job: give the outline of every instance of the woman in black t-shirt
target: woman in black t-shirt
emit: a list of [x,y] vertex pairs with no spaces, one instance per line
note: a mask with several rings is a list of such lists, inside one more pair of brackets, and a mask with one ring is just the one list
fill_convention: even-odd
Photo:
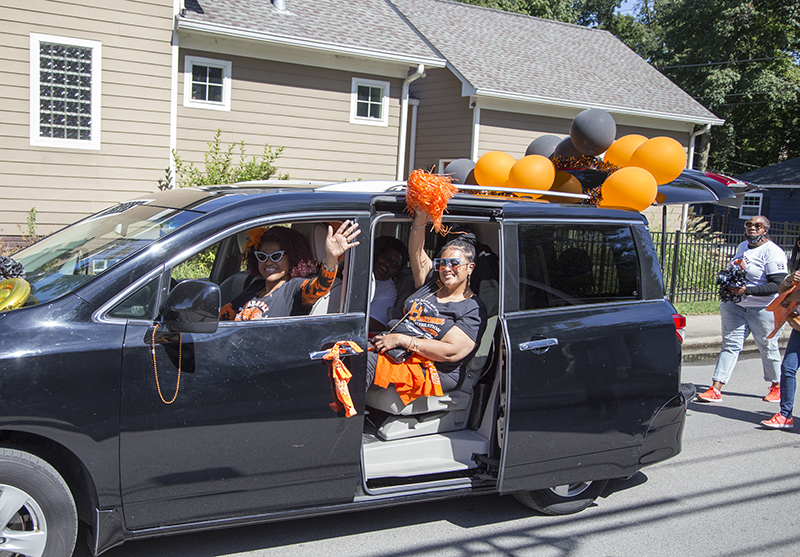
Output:
[[[418,210],[409,237],[409,257],[417,291],[406,300],[404,317],[391,332],[377,336],[372,343],[379,354],[398,347],[409,350],[435,363],[442,389],[446,391],[455,389],[460,382],[463,370],[476,349],[486,323],[486,309],[483,303],[469,287],[470,276],[474,269],[475,250],[474,243],[466,238],[457,238],[447,243],[442,249],[438,257],[432,261],[424,251],[425,230],[429,215]],[[370,365],[368,381],[373,382],[374,368]]]

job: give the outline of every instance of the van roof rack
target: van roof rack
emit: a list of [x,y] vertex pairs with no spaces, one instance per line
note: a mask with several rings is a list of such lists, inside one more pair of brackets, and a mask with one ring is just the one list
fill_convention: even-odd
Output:
[[[389,182],[385,181],[354,181],[325,185],[314,189],[318,191],[340,191],[374,193],[387,193],[393,191],[403,192],[407,186],[406,182],[400,181]],[[453,184],[462,192],[476,194],[482,193],[487,196],[491,196],[496,193],[535,194],[564,198],[579,199],[590,199],[590,195],[544,190],[540,190],[520,188],[494,187],[489,188],[477,185]],[[528,198],[513,198],[531,201],[537,200]]]

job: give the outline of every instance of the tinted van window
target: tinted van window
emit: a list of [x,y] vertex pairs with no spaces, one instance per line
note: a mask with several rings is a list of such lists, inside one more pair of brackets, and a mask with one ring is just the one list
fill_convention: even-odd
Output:
[[535,309],[638,299],[640,278],[635,244],[629,228],[625,226],[581,224],[520,224],[519,230],[520,272],[520,299],[521,309]]

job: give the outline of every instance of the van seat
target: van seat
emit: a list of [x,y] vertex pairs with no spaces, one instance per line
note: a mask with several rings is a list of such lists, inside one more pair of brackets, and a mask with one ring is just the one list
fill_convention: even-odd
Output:
[[472,404],[474,387],[483,374],[491,351],[495,329],[497,322],[497,315],[487,319],[487,326],[477,351],[466,367],[465,375],[457,389],[446,393],[440,397],[419,397],[407,405],[403,403],[392,384],[387,388],[371,388],[367,390],[365,406],[391,414],[378,428],[377,436],[385,440],[391,440],[466,429]]

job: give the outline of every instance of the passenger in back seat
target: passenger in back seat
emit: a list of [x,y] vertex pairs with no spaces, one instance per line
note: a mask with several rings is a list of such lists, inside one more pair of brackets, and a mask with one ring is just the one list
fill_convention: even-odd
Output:
[[[475,266],[475,254],[474,239],[458,238],[447,243],[442,249],[438,258],[432,261],[424,251],[425,228],[429,215],[418,211],[411,229],[409,240],[409,258],[418,290],[405,301],[405,315],[392,330],[375,338],[373,343],[380,356],[369,355],[367,381],[383,388],[388,385],[382,370],[391,365],[385,353],[393,349],[407,350],[424,359],[434,362],[443,392],[457,388],[463,371],[475,351],[486,325],[486,307],[469,286],[470,278]],[[393,381],[406,405],[407,400],[400,391],[398,382]],[[410,394],[429,394],[416,391],[412,388]],[[409,367],[409,373],[418,372],[417,368]]]
[[395,305],[397,294],[397,289],[394,279],[406,266],[408,262],[407,248],[401,241],[391,236],[379,236],[375,242],[375,261],[373,266],[374,290],[370,304],[370,332],[379,332],[385,330],[389,319],[389,309]]
[[220,320],[253,320],[289,316],[300,307],[307,308],[329,291],[336,276],[339,256],[360,243],[354,239],[361,233],[357,224],[348,220],[341,224],[336,232],[329,225],[325,245],[325,256],[317,277],[306,278],[316,270],[311,251],[304,236],[295,230],[280,226],[274,226],[265,230],[247,251],[247,269],[250,274],[261,278],[252,282],[240,295],[221,309]]

